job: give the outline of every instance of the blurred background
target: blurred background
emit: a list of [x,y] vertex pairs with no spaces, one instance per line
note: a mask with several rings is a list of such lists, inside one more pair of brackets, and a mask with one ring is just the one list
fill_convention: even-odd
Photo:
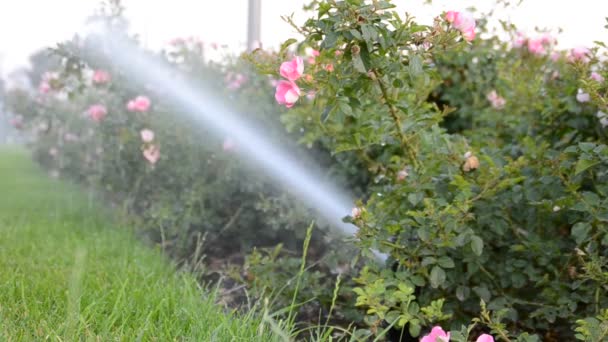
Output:
[[[299,34],[280,17],[293,15],[300,24],[307,16],[301,9],[307,1],[301,0],[280,1],[276,0],[246,0],[206,1],[174,0],[170,1],[124,0],[125,15],[129,22],[131,32],[140,36],[142,44],[149,49],[158,50],[177,37],[197,37],[207,44],[220,45],[225,49],[210,52],[206,57],[221,59],[220,54],[227,52],[237,54],[247,49],[248,29],[248,12],[250,5],[261,7],[256,13],[259,39],[264,48],[276,48],[284,41]],[[56,0],[52,1],[36,0],[5,1],[0,6],[0,75],[3,79],[3,87],[30,87],[22,70],[30,66],[29,57],[36,52],[72,37],[82,29],[87,17],[93,14],[103,2],[99,0]],[[604,37],[606,21],[603,13],[608,13],[608,2],[593,0],[565,1],[554,2],[544,1],[497,1],[501,4],[517,4],[506,9],[492,1],[478,0],[462,0],[457,7],[476,10],[478,18],[492,11],[500,11],[496,17],[490,19],[490,28],[500,25],[496,18],[515,24],[523,32],[528,34],[538,30],[548,31],[558,36],[557,47],[563,49],[590,45]],[[415,13],[419,22],[426,24],[431,23],[434,16],[455,6],[451,0],[395,0],[399,12]],[[0,122],[0,141],[12,141],[17,138],[10,134],[6,122]]]
[[[164,1],[160,0],[124,0],[123,4],[126,8],[126,16],[130,23],[132,32],[140,35],[144,44],[150,48],[160,48],[173,38],[195,35],[200,37],[204,42],[224,44],[234,51],[243,50],[246,46],[247,34],[248,0],[203,1],[181,0]],[[3,1],[0,5],[0,69],[5,76],[18,67],[27,65],[28,56],[38,49],[72,37],[74,33],[80,30],[86,18],[100,6],[100,0],[56,0],[52,1],[38,0],[22,0],[18,1]],[[500,7],[499,18],[515,23],[523,32],[533,32],[536,28],[549,29],[555,33],[561,28],[563,32],[559,36],[558,46],[564,49],[580,45],[588,46],[605,36],[603,26],[607,23],[603,15],[608,12],[608,2],[593,0],[565,1],[547,1],[529,0],[506,10]],[[305,19],[305,14],[300,10],[306,1],[300,0],[281,1],[277,0],[255,0],[261,3],[260,19],[261,41],[265,48],[275,47],[288,38],[297,36],[295,31],[282,20],[281,16],[294,14],[297,23]],[[444,0],[425,1],[419,0],[395,0],[399,12],[415,13],[420,23],[430,23],[434,16],[455,6],[454,1]],[[458,1],[457,8],[475,7],[479,13],[486,13],[495,6],[493,1],[479,0]]]

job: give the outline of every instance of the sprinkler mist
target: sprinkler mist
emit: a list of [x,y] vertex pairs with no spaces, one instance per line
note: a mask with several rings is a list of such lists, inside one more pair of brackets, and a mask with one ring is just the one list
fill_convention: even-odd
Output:
[[[342,191],[323,179],[320,172],[312,169],[297,159],[277,142],[269,139],[264,133],[263,129],[258,129],[247,123],[236,113],[231,110],[216,97],[192,80],[177,74],[173,68],[143,52],[139,47],[118,35],[96,27],[91,42],[86,48],[91,52],[85,59],[93,59],[97,62],[111,65],[127,72],[130,79],[135,83],[152,88],[180,111],[190,116],[192,120],[205,126],[219,136],[230,136],[237,145],[240,156],[250,162],[252,167],[260,168],[306,205],[314,210],[332,227],[349,236],[355,235],[357,229],[354,225],[343,222],[342,218],[349,214],[353,206],[353,200]],[[385,261],[386,255],[374,252],[380,261]]]

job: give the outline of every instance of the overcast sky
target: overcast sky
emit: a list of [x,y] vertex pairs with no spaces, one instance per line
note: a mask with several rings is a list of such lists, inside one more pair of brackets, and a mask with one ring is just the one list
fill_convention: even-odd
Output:
[[[123,0],[133,31],[140,34],[149,47],[158,47],[174,37],[196,35],[208,42],[228,43],[235,50],[244,47],[246,36],[247,0]],[[83,20],[98,7],[101,0],[0,0],[0,69],[4,75],[11,69],[25,65],[28,55],[41,48],[70,37],[82,27]],[[608,30],[604,29],[605,21],[604,17],[608,16],[608,0],[525,0],[520,7],[501,13],[499,17],[510,20],[524,31],[533,32],[535,27],[556,29],[560,26],[564,31],[559,37],[560,45],[565,48],[582,45],[590,46],[594,40],[608,40]],[[302,22],[306,15],[300,11],[305,0],[262,0],[262,41],[265,46],[276,46],[285,39],[296,36],[292,29],[280,19],[281,15],[295,14]],[[407,11],[413,14],[423,23],[431,23],[432,17],[446,10],[458,10],[473,6],[486,11],[494,1],[488,0],[434,0],[432,5],[423,5],[423,0],[395,0],[401,13]]]

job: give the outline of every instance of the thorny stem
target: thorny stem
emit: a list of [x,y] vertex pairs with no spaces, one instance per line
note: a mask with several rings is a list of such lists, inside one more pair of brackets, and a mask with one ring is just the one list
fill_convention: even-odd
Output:
[[512,341],[508,336],[504,330],[497,324],[495,324],[490,316],[489,312],[485,309],[485,305],[483,308],[482,317],[482,321],[486,321],[482,323],[484,323],[491,327],[505,342],[512,342]]
[[416,154],[414,150],[408,142],[408,140],[403,131],[402,124],[397,112],[397,109],[391,102],[388,95],[388,92],[385,85],[382,81],[380,76],[374,69],[370,72],[373,73],[374,77],[378,84],[385,102],[389,109],[391,116],[397,127],[398,133],[401,141],[401,145],[407,153],[411,163],[417,171],[420,167],[419,163],[416,157]]
[[608,326],[603,332],[601,336],[600,335],[597,341],[603,341],[606,336],[608,336]]
[[511,342],[511,340],[502,329],[498,330],[497,332],[503,340],[507,342]]

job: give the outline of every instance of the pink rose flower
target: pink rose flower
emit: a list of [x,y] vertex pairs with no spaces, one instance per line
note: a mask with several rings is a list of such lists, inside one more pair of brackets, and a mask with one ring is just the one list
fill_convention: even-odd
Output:
[[529,39],[527,45],[529,52],[535,55],[542,55],[545,53],[545,49],[542,38],[535,38],[533,39]]
[[397,181],[401,182],[405,180],[408,177],[409,173],[408,174],[407,170],[404,169],[397,172],[397,176],[396,177]]
[[106,115],[107,114],[107,110],[105,106],[101,104],[96,104],[91,106],[90,106],[87,111],[91,119],[96,122],[100,122]]
[[137,97],[131,100],[127,103],[127,109],[132,112],[146,112],[149,110],[151,103],[149,98],[145,96],[137,96]]
[[110,80],[110,74],[107,72],[103,70],[96,70],[93,75],[92,79],[93,83],[97,84],[101,84],[108,83]]
[[471,13],[467,12],[447,11],[445,17],[446,21],[450,22],[453,26],[461,32],[465,40],[471,42],[475,37],[475,33],[476,23]]
[[21,115],[17,115],[10,120],[10,123],[14,128],[19,129],[23,128],[23,116]]
[[588,93],[584,93],[582,89],[578,89],[578,91],[576,97],[577,101],[581,103],[589,102],[590,100],[590,96]]
[[486,97],[491,104],[493,108],[498,109],[503,109],[506,103],[506,100],[502,97],[497,94],[495,90],[493,90],[489,93],[488,93]]
[[325,70],[328,72],[333,72],[334,70],[334,65],[332,64],[328,64],[325,66]]
[[545,34],[544,32],[540,38],[541,43],[547,45],[552,45],[556,43],[558,41],[550,34],[545,32]]
[[276,88],[275,98],[278,103],[282,105],[284,104],[287,108],[291,108],[297,101],[301,93],[299,87],[293,82],[281,80]]
[[280,67],[280,74],[287,79],[291,81],[295,81],[301,77],[304,71],[304,64],[302,58],[297,56],[291,61],[283,62]]
[[426,335],[419,341],[422,342],[449,342],[450,338],[450,332],[445,332],[441,327],[437,326],[435,326],[428,335]]
[[476,34],[475,32],[475,28],[473,27],[461,32],[465,40],[470,42],[470,41],[474,40]]
[[602,83],[604,81],[604,77],[598,73],[596,72],[592,72],[590,76],[590,78],[600,83]]
[[580,61],[585,63],[589,61],[589,55],[590,51],[588,48],[584,47],[574,47],[570,52],[569,60],[572,62],[576,61]]
[[143,155],[146,160],[152,165],[156,164],[157,162],[160,158],[160,148],[156,145],[150,145],[143,150]]
[[361,216],[362,210],[361,208],[355,207],[351,209],[351,217],[355,219],[357,219]]
[[522,32],[517,32],[516,36],[512,43],[513,47],[517,48],[521,48],[526,42],[527,39]]
[[41,94],[45,94],[49,93],[51,89],[50,85],[47,80],[42,80],[39,85],[38,89]]
[[320,52],[319,51],[309,47],[305,49],[306,54],[308,57],[307,61],[308,61],[309,64],[315,64],[316,60],[316,56],[317,58],[320,54]]
[[561,57],[561,54],[558,52],[557,51],[553,52],[550,56],[550,57],[553,62],[557,62]]
[[453,23],[456,19],[458,15],[458,12],[454,11],[447,11],[445,17],[446,21]]
[[244,75],[240,73],[235,74],[231,73],[229,73],[226,77],[227,84],[227,88],[231,90],[236,90],[242,87],[243,84],[247,82],[247,77]]
[[154,139],[155,135],[153,131],[148,129],[144,129],[140,131],[140,135],[143,142],[146,143],[151,143]]
[[486,334],[482,334],[477,338],[476,342],[494,342],[494,338],[490,335]]

